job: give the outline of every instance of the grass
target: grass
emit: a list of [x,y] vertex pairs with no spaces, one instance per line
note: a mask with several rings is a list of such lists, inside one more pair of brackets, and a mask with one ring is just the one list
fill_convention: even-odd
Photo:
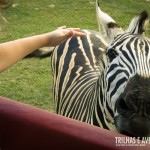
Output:
[[[44,0],[40,1],[34,0],[15,0],[12,2],[16,5],[11,6],[10,8],[3,11],[3,15],[7,18],[8,22],[0,33],[0,42],[4,42],[16,39],[46,32],[51,31],[58,27],[58,26],[65,25],[73,27],[79,27],[83,29],[87,29],[98,30],[97,22],[95,12],[95,0],[78,0],[74,1],[70,0]],[[52,81],[51,71],[50,64],[50,59],[48,58],[43,60],[35,59],[26,59],[19,62],[15,65],[4,72],[0,74],[0,95],[38,107],[44,109],[51,111],[54,111],[54,105],[51,91]],[[136,15],[143,10],[149,10],[150,6],[150,2],[145,0],[101,0],[100,5],[103,10],[109,14],[125,29],[128,25],[132,17]],[[150,33],[150,31],[148,31],[148,36]]]

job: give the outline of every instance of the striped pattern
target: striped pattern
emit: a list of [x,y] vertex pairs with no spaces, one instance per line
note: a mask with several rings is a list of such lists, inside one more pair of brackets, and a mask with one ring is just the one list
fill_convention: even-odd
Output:
[[134,76],[136,74],[145,78],[150,76],[150,50],[149,52],[150,46],[150,40],[147,38],[142,36],[138,36],[134,34],[131,34],[128,33],[121,35],[116,38],[109,48],[110,49],[114,48],[115,46],[115,50],[119,55],[123,56],[118,58],[121,58],[118,60],[122,68],[122,65],[123,67],[128,69],[127,72],[129,72],[130,76]]
[[87,34],[87,38],[74,38],[70,39],[60,46],[55,49],[52,58],[52,66],[54,78],[54,98],[56,106],[56,113],[85,122],[105,128],[112,130],[116,130],[114,124],[112,115],[112,110],[109,108],[105,110],[103,109],[107,107],[108,103],[104,99],[102,90],[105,85],[105,81],[100,78],[105,67],[105,64],[107,64],[107,59],[105,54],[105,50],[108,45],[107,45],[98,32],[86,30],[84,30]]
[[[117,111],[116,104],[122,94],[125,90],[131,78],[138,75],[144,82],[149,81],[144,79],[150,79],[150,43],[149,39],[144,36],[147,24],[148,16],[147,12],[143,11],[139,16],[134,18],[131,22],[127,31],[125,32],[119,27],[115,21],[110,18],[107,14],[103,13],[97,4],[97,13],[100,33],[94,31],[86,30],[82,31],[87,33],[87,37],[83,38],[77,37],[71,38],[61,45],[55,48],[52,58],[52,67],[54,79],[54,97],[56,109],[56,112],[64,116],[72,118],[113,131],[117,130],[115,125],[117,125],[117,129],[120,122],[118,115],[120,115]],[[139,97],[142,90],[145,90],[141,88],[140,89]],[[147,91],[150,89],[147,85]],[[113,119],[117,117],[117,121]]]
[[[98,33],[94,31],[90,31],[84,30],[87,34],[87,38],[74,38],[70,39],[60,46],[55,49],[53,53],[52,60],[52,66],[54,78],[54,98],[56,106],[56,112],[59,114],[98,126],[104,128],[114,131],[116,131],[116,128],[114,124],[115,106],[117,100],[120,95],[124,90],[130,78],[137,74],[145,78],[150,76],[150,56],[149,51],[150,43],[148,39],[134,35],[136,34],[125,33],[118,36],[107,50],[107,52],[105,52],[107,45]],[[108,52],[114,50],[114,48],[117,55],[111,62],[108,58],[110,57]]]

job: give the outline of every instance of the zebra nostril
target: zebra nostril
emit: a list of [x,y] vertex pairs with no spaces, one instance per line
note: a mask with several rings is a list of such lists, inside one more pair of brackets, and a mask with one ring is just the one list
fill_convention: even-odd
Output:
[[118,102],[119,102],[119,107],[122,107],[120,108],[127,111],[128,110],[129,110],[133,112],[133,111],[136,112],[138,108],[137,107],[139,100],[137,96],[137,91],[135,91],[131,90],[133,91],[129,91],[125,94],[123,94],[125,95],[121,97]]
[[124,99],[122,99],[122,98],[118,100],[117,105],[117,109],[118,113],[122,114],[123,113],[127,112],[129,109],[128,105],[127,104]]

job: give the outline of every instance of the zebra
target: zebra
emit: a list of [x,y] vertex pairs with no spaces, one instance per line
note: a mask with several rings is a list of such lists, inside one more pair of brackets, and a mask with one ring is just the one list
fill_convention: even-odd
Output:
[[96,11],[99,29],[99,32],[91,30],[83,30],[88,36],[83,38],[77,37],[71,38],[55,48],[52,53],[51,64],[53,75],[53,95],[57,113],[61,115],[103,128],[116,132],[135,137],[146,137],[150,136],[150,61],[150,40],[144,35],[148,25],[148,13],[145,11],[141,12],[139,16],[134,17],[129,25],[128,29],[125,31],[106,13],[101,10],[97,0],[96,3]]

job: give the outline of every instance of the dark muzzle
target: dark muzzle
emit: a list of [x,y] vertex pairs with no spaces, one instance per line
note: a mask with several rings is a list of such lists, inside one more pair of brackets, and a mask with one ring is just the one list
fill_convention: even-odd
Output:
[[124,94],[121,95],[116,104],[116,109],[117,113],[115,116],[115,120],[116,126],[119,132],[129,136],[138,137],[146,137],[150,136],[150,105],[149,100],[145,95],[143,98],[143,94],[142,96],[141,91],[135,90],[131,90],[133,91],[129,91]]

